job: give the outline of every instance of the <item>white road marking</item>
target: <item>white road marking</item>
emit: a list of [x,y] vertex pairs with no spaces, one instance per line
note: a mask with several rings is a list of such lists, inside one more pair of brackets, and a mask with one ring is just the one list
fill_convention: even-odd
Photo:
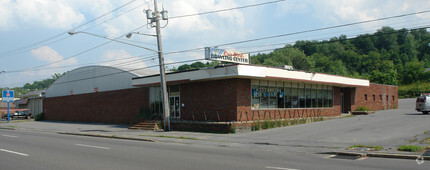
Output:
[[98,146],[89,145],[81,144],[76,144],[74,145],[80,146],[89,147],[101,149],[110,149],[110,148]]
[[11,153],[23,156],[30,156],[27,154],[21,153],[8,150],[2,149],[0,149],[0,151]]
[[287,168],[277,167],[273,167],[267,166],[266,169],[272,169],[285,170],[300,170],[298,169],[293,169]]
[[7,135],[3,135],[1,136],[10,137],[17,138],[18,136]]

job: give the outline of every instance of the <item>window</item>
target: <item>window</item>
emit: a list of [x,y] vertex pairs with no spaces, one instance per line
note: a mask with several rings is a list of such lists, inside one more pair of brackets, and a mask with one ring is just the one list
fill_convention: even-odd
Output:
[[380,95],[380,101],[382,101],[382,95]]
[[386,97],[386,101],[389,101],[389,98],[387,94]]
[[373,101],[377,101],[375,99],[375,94],[373,94]]
[[392,101],[395,101],[395,97],[393,95],[392,97]]
[[302,83],[282,82],[271,81],[261,80],[251,80],[251,108],[254,109],[296,108],[316,108],[333,107],[333,88],[330,86],[314,85]]
[[162,109],[161,92],[161,88],[159,87],[150,87],[149,91],[150,97],[150,112],[151,112],[156,115],[158,115],[162,114]]
[[364,94],[364,100],[367,101],[368,99],[367,98],[367,94]]

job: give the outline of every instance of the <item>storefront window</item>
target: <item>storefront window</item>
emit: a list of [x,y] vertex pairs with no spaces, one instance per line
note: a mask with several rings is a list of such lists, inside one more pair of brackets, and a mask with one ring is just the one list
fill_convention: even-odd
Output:
[[318,107],[321,107],[319,108],[323,107],[323,93],[322,86],[318,85],[317,88],[317,99]]
[[285,90],[285,102],[284,100],[285,104],[285,108],[292,108],[292,94],[291,96],[292,92],[291,83],[284,83],[285,88],[284,92]]
[[160,87],[150,87],[149,91],[150,95],[150,107],[151,111],[153,114],[158,115],[162,114],[162,109],[161,92]]
[[285,108],[316,108],[333,107],[333,91],[331,86],[315,85],[300,83],[282,82],[259,80],[251,80],[251,105],[252,109],[262,109]]

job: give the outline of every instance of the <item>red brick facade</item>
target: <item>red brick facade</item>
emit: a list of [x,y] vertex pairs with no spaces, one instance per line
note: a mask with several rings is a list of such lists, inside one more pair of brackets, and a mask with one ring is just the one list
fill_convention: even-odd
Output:
[[[371,110],[376,110],[393,109],[398,107],[398,87],[396,86],[387,85],[375,84],[370,84],[370,86],[368,87],[362,87],[356,88],[355,96],[354,99],[355,101],[352,107],[353,110],[358,107],[361,106],[365,106]],[[366,98],[367,95],[367,100]]]
[[139,111],[141,107],[149,107],[148,95],[149,97],[148,88],[134,88],[136,89],[116,90],[118,91],[101,92],[78,95],[47,98],[44,99],[43,103],[45,118],[46,120],[63,121],[91,122],[104,123],[109,123],[128,124],[139,115]]
[[[316,117],[339,116],[342,110],[342,102],[343,104],[343,112],[353,111],[360,106],[365,106],[373,110],[396,108],[398,100],[397,93],[397,86],[392,86],[372,84],[368,87],[347,88],[333,87],[333,107],[329,108],[309,108],[287,109],[251,109],[251,79],[242,79],[234,78],[232,79],[227,79],[184,83],[180,84],[180,120],[188,121],[227,122],[234,122],[278,119]],[[127,124],[135,120],[138,115],[141,108],[148,109],[149,105],[149,86],[139,88],[68,96],[48,98],[44,99],[44,112],[47,120],[90,122],[113,123],[120,123]],[[375,95],[375,101],[373,101],[373,95]]]

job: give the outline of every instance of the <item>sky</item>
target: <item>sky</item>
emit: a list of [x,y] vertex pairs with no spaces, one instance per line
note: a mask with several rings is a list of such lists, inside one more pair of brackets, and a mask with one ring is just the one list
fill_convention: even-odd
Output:
[[[215,47],[254,54],[268,52],[299,40],[327,40],[336,36],[345,35],[349,38],[362,34],[374,32],[384,26],[389,26],[397,29],[404,28],[415,28],[429,26],[430,12],[415,14],[414,13],[430,10],[430,1],[426,0],[287,0],[280,1],[264,0],[158,0],[159,11],[167,10],[169,19],[161,21],[162,44],[166,66],[170,68],[198,61],[204,62],[204,47]],[[103,65],[145,70],[158,70],[158,57],[153,51],[158,49],[156,37],[136,34],[127,39],[125,35],[131,32],[155,35],[155,28],[149,25],[144,11],[150,9],[154,11],[154,0],[0,0],[0,73],[0,87],[18,87],[48,78],[57,73],[63,73],[80,67],[92,65]],[[414,14],[401,17],[371,21],[404,14]],[[335,28],[332,27],[351,23],[358,23]],[[81,32],[70,36],[68,31]],[[207,13],[213,11],[220,12]]]

